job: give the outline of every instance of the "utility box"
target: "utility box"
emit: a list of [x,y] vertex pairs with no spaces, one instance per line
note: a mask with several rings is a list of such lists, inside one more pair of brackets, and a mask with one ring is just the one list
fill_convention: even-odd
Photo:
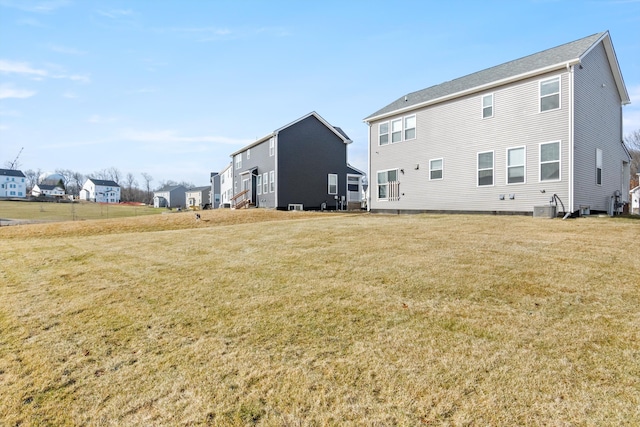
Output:
[[533,215],[534,217],[543,218],[555,218],[556,216],[556,206],[550,205],[547,205],[543,206],[534,206],[534,210]]

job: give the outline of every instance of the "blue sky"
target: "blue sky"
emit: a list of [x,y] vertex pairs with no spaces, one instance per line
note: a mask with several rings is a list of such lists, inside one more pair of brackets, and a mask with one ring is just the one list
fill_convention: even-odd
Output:
[[209,173],[226,167],[231,152],[312,111],[345,130],[354,142],[348,148],[349,163],[366,171],[367,155],[367,128],[362,119],[402,95],[609,29],[632,103],[624,108],[624,132],[640,129],[640,0],[564,1],[560,0],[464,1],[348,1],[284,1],[106,0],[0,0],[0,167],[13,160],[23,146],[20,168],[47,171],[69,169],[86,174],[116,166],[125,175],[132,172],[142,186],[141,172],[152,175],[152,187],[168,180],[207,185]]

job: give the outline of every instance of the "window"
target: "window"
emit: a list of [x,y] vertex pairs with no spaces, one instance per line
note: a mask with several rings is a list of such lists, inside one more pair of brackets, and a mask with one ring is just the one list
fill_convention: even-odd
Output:
[[407,140],[414,139],[416,136],[416,117],[417,116],[413,115],[411,116],[405,117],[404,122],[404,139]]
[[560,108],[560,77],[556,77],[551,79],[545,80],[540,82],[540,110],[541,112],[558,109]]
[[335,195],[338,193],[338,178],[337,174],[328,174],[328,194]]
[[493,117],[493,94],[489,94],[482,97],[482,118],[489,118]]
[[275,140],[272,136],[269,141],[269,154],[270,156],[274,156],[275,152]]
[[268,192],[268,173],[265,172],[263,175],[263,194],[267,194]]
[[402,140],[402,119],[397,119],[392,121],[391,122],[391,141],[392,143],[399,142]]
[[358,192],[360,189],[360,178],[355,176],[348,176],[347,179],[348,191],[351,192]]
[[379,145],[385,145],[389,143],[389,125],[388,121],[383,123],[379,124]]
[[443,159],[434,159],[429,161],[430,169],[430,180],[438,180],[443,179]]
[[251,149],[247,149],[247,160],[251,159],[250,158],[251,153]]
[[274,171],[270,171],[269,174],[270,181],[269,183],[270,187],[269,188],[271,193],[273,193],[275,190],[275,173]]
[[601,149],[596,149],[596,184],[598,185],[602,185],[602,166],[603,162],[602,151]]
[[221,184],[224,184],[225,182],[225,174],[222,174],[221,179]]
[[398,173],[397,169],[383,171],[377,172],[378,193],[378,200],[399,200],[398,189],[399,185],[397,181]]
[[237,170],[241,169],[242,165],[242,155],[241,153],[235,156],[235,166]]
[[519,147],[517,148],[513,148],[507,149],[507,184],[525,183],[525,147]]
[[256,185],[257,195],[261,195],[262,193],[262,177],[261,175],[257,175],[256,180]]
[[550,143],[546,143],[540,144],[540,181],[551,181],[560,180],[560,142],[552,142]]
[[493,162],[494,154],[491,150],[491,152],[478,153],[478,186],[493,186]]

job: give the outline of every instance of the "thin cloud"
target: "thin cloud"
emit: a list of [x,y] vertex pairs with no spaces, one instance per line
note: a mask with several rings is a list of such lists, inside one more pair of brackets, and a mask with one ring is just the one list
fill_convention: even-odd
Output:
[[167,143],[173,144],[196,143],[209,143],[235,145],[245,145],[253,141],[252,140],[246,139],[231,138],[222,136],[207,135],[201,136],[181,136],[175,130],[142,131],[128,130],[123,133],[123,138],[138,142]]
[[48,75],[48,72],[45,70],[37,69],[32,67],[28,63],[3,60],[0,60],[0,72],[10,74],[23,74],[40,76],[44,77]]
[[122,18],[120,17],[130,16],[134,14],[134,12],[130,9],[113,9],[111,10],[97,10],[97,13],[103,16],[113,19]]
[[87,52],[82,51],[74,48],[65,46],[50,44],[49,49],[54,52],[66,54],[71,55],[85,55]]
[[34,96],[37,92],[35,91],[23,89],[14,88],[13,85],[8,84],[0,85],[0,99],[16,98],[21,99],[28,98]]
[[38,13],[50,13],[60,8],[65,7],[70,4],[70,0],[44,0],[40,1],[26,0],[0,0],[0,6],[12,8],[27,12]]

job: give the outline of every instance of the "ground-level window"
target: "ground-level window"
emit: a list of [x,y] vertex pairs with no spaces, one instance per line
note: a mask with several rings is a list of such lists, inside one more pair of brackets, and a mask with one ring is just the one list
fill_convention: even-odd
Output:
[[540,181],[555,181],[560,180],[560,141],[555,142],[545,143],[540,144]]
[[338,178],[337,174],[328,174],[328,194],[335,195],[337,194],[338,186]]
[[507,184],[524,183],[525,181],[525,147],[519,147],[507,149]]
[[493,186],[494,166],[494,155],[493,151],[478,153],[478,186]]
[[429,161],[430,175],[430,180],[438,180],[443,179],[443,159],[434,159]]
[[270,187],[269,188],[271,193],[273,193],[275,190],[275,173],[274,171],[270,171],[269,174],[270,181],[269,183]]
[[493,117],[493,94],[487,94],[489,95],[484,95],[482,98],[482,117],[485,118],[489,118]]
[[256,185],[257,195],[261,195],[262,193],[262,177],[261,175],[257,175],[256,180]]
[[389,143],[389,122],[379,123],[379,145],[385,145]]
[[378,195],[378,200],[398,200],[399,198],[398,190],[399,184],[397,180],[398,178],[398,169],[392,169],[390,170],[380,171],[377,173]]
[[596,184],[598,185],[602,185],[602,169],[603,161],[602,150],[600,149],[596,149]]
[[265,172],[263,175],[263,194],[267,194],[268,192],[268,173]]
[[551,79],[541,81],[539,89],[540,93],[540,110],[541,112],[558,109],[560,108],[560,77],[556,77]]

